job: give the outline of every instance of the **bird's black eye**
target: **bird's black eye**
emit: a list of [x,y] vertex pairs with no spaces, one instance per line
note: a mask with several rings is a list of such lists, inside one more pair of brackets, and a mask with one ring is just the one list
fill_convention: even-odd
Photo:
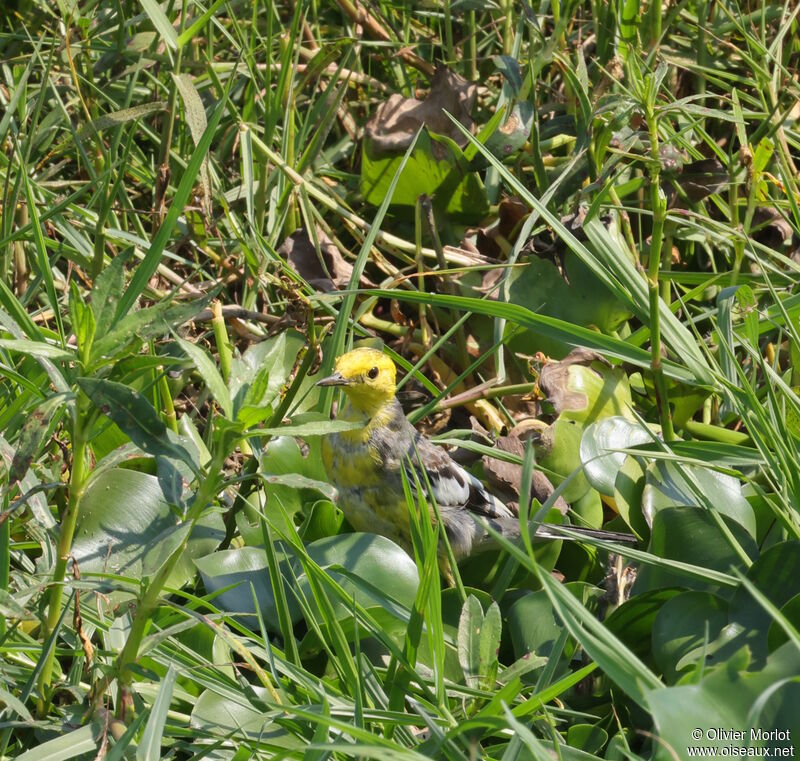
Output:
[[368,372],[367,374],[369,379],[374,379],[378,376],[379,371],[377,367],[372,367]]

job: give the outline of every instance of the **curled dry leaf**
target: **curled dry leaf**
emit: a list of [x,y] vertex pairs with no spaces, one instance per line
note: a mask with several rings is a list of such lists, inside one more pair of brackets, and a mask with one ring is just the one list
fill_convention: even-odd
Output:
[[457,74],[440,66],[433,75],[430,93],[422,100],[394,94],[381,104],[366,126],[365,133],[376,149],[400,153],[408,147],[421,126],[426,126],[431,132],[449,137],[462,148],[468,141],[446,113],[453,115],[461,124],[471,130],[473,121],[470,114],[476,98],[477,86],[468,82]]
[[589,401],[586,394],[570,389],[570,367],[577,365],[588,367],[596,361],[609,365],[608,361],[596,351],[581,347],[573,349],[563,360],[555,362],[548,362],[542,369],[538,381],[540,390],[553,405],[557,414],[567,410],[578,410],[585,409],[588,405]]
[[[494,492],[505,501],[514,512],[518,512],[521,492],[522,466],[485,455],[482,460],[485,474]],[[525,449],[525,440],[538,427],[522,423],[511,430],[508,435],[497,439],[495,447],[523,458]],[[534,470],[531,478],[530,495],[543,504],[556,489],[544,473]],[[558,497],[554,505],[565,516],[570,507],[562,497]],[[540,421],[529,421],[536,424]]]
[[[307,230],[299,229],[287,238],[278,249],[277,253],[286,260],[295,271],[317,290],[324,292],[345,288],[349,285],[353,270],[352,265],[344,259],[338,248],[322,230],[317,228],[316,235],[319,246],[319,254]],[[360,283],[362,287],[374,287],[370,280],[362,275]]]

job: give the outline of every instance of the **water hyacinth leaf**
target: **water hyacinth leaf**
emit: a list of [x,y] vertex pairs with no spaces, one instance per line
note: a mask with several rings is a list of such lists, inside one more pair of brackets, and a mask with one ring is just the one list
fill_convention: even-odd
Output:
[[304,542],[311,542],[322,538],[340,533],[343,521],[343,516],[332,500],[321,499],[313,503],[306,519],[300,528],[299,533]]
[[[109,573],[140,579],[155,572],[174,549],[182,542],[189,527],[177,517],[164,496],[157,477],[129,469],[113,468],[102,472],[90,482],[81,502],[81,512],[72,549],[82,573]],[[212,552],[225,535],[221,516],[211,511],[202,517],[192,532],[186,548],[168,581],[169,586],[180,587],[194,576],[193,559]]]
[[[599,330],[604,333],[613,333],[631,316],[631,312],[577,257],[566,254],[566,277],[562,275],[551,261],[538,257],[530,258],[525,267],[511,272],[508,301],[530,309],[540,314]],[[537,350],[552,356],[563,356],[570,350],[567,345],[552,341],[539,331],[531,330],[530,334],[515,338],[511,343],[521,348],[535,345]]]
[[[410,609],[413,605],[419,583],[419,576],[416,564],[404,550],[385,536],[362,533],[348,533],[320,539],[308,545],[306,549],[310,558],[337,582],[363,606],[378,605],[394,611],[393,600]],[[307,579],[303,573],[298,579],[301,588],[310,596]],[[351,615],[352,610],[340,601],[336,606],[343,615]]]
[[[742,568],[743,561],[707,510],[696,507],[669,507],[658,511],[654,517],[648,551],[659,558],[678,561],[699,567],[729,574],[732,569]],[[716,591],[720,587],[717,583],[685,574],[665,566],[648,565],[642,566],[634,584],[634,594],[640,594],[648,590],[671,587]],[[734,538],[752,560],[758,557],[758,548],[753,538],[742,526],[732,519],[722,516]],[[698,554],[697,547],[703,547],[702,554]]]
[[667,601],[682,593],[677,589],[659,589],[630,597],[608,615],[604,623],[632,652],[650,664],[652,660],[652,633],[654,620]]
[[652,647],[653,657],[667,682],[671,684],[676,682],[680,674],[701,661],[707,665],[714,665],[717,661],[708,646],[715,640],[722,629],[728,622],[728,602],[717,595],[704,591],[687,591],[668,600],[659,611],[652,623]]
[[[788,603],[797,593],[797,580],[800,576],[800,541],[787,541],[773,546],[765,550],[763,554],[747,571],[746,578],[774,605],[779,609]],[[771,615],[743,585],[737,591],[730,602],[730,621],[738,625],[747,638],[747,642],[755,659],[760,659],[766,656],[768,643],[767,636],[773,620]]]
[[[207,732],[227,738],[239,738],[257,741],[271,747],[278,747],[297,751],[308,746],[299,738],[274,721],[279,717],[278,712],[264,712],[263,705],[255,705],[247,703],[247,695],[229,691],[222,694],[208,688],[200,695],[191,712],[190,727],[203,732]],[[256,698],[266,701],[271,699],[270,693],[266,688],[256,685],[249,686]]]
[[733,519],[746,529],[751,536],[756,537],[756,522],[753,508],[742,494],[741,483],[732,476],[702,467],[664,460],[657,460],[648,464],[645,471],[645,484],[642,496],[642,511],[650,526],[658,510],[668,507],[687,505],[704,506],[713,505],[718,512]]
[[565,501],[571,504],[582,498],[591,487],[583,471],[580,453],[580,446],[582,429],[579,425],[559,417],[554,423],[541,432],[534,446],[537,464],[546,470],[555,487],[559,485],[568,477],[573,476],[561,494]]
[[616,476],[613,497],[618,513],[629,526],[640,536],[647,537],[650,529],[642,511],[642,496],[645,484],[645,466],[640,458],[629,454],[625,459]]
[[623,417],[616,416],[602,419],[588,426],[583,433],[580,446],[580,457],[588,482],[602,494],[610,497],[614,496],[615,483],[619,472],[627,456],[625,452],[619,451],[652,442],[653,436],[646,428]]
[[[796,678],[800,671],[800,652],[790,643],[771,654],[762,670],[753,671],[746,651],[742,651],[733,659],[715,668],[706,670],[698,682],[648,692],[647,705],[653,717],[656,732],[661,741],[655,757],[659,761],[675,758],[667,749],[685,747],[692,732],[701,727],[700,744],[716,750],[720,756],[733,742],[720,731],[712,735],[709,730],[715,728],[730,728],[742,732],[747,741],[751,740],[751,728],[758,731],[752,745],[754,753],[768,745],[782,750],[775,755],[784,755],[791,752],[793,738],[800,729],[797,707],[800,696],[800,685]],[[758,740],[758,732],[781,732],[783,740]]]
[[[798,593],[780,608],[781,613],[789,623],[796,631],[800,631],[800,593]],[[789,640],[789,636],[779,621],[773,620],[770,626],[767,639],[769,652],[772,652],[780,647]]]
[[561,419],[575,421],[585,425],[605,417],[620,416],[633,420],[631,391],[627,374],[620,368],[611,368],[600,353],[584,348],[572,349],[563,360],[546,363],[540,372],[539,386]]
[[120,429],[146,454],[180,460],[198,473],[197,457],[188,443],[168,429],[149,401],[137,391],[123,384],[103,379],[89,378],[80,378],[77,383],[97,408],[113,420]]
[[553,606],[544,591],[528,592],[508,609],[506,616],[507,623],[516,659],[531,655],[548,657],[563,630],[555,616]]
[[599,528],[603,525],[604,517],[604,511],[602,499],[597,491],[589,488],[580,498],[572,503],[571,507],[573,515],[578,516],[578,520],[572,519],[577,525],[594,528]]
[[[485,189],[477,173],[470,171],[461,149],[453,140],[445,136],[431,133],[423,129],[411,154],[397,182],[391,204],[413,208],[422,194],[433,198],[435,207],[450,215],[472,219],[481,218],[488,210],[488,201]],[[392,180],[403,159],[403,154],[377,150],[369,139],[365,139],[362,152],[361,190],[367,202],[378,207],[385,198]]]
[[[570,749],[578,749],[584,752],[588,757],[595,758],[598,753],[605,747],[608,740],[608,735],[606,731],[599,726],[581,723],[570,726],[567,732],[567,744]],[[571,758],[568,752],[564,754],[564,758]]]
[[[246,624],[253,628],[258,628],[254,618],[257,612],[253,599],[254,594],[258,604],[258,608],[269,631],[276,633],[281,631],[277,608],[269,576],[267,555],[262,547],[241,547],[236,549],[222,550],[196,559],[195,564],[201,576],[206,591],[210,594],[219,593],[214,596],[214,605],[224,611],[244,616]],[[291,569],[294,561],[291,551],[284,543],[275,542],[275,551],[283,577],[284,591],[292,623],[297,623],[301,616],[300,609],[289,585],[293,576]]]

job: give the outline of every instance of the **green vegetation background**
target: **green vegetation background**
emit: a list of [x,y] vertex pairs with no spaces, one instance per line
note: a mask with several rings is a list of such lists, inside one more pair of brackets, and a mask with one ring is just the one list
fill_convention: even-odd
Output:
[[[800,737],[800,594],[799,203],[800,5],[735,0],[403,2],[219,0],[15,0],[0,9],[0,486],[0,756],[30,759],[109,758],[683,759],[696,747],[790,751]],[[629,531],[639,538],[634,548],[531,542],[463,564],[451,588],[439,580],[436,524],[412,500],[413,558],[383,537],[349,531],[319,461],[319,437],[343,426],[330,418],[334,397],[313,382],[353,340],[383,343],[399,365],[410,417],[443,444],[460,443],[470,468],[520,505],[521,516]],[[744,731],[735,743],[711,729]]]

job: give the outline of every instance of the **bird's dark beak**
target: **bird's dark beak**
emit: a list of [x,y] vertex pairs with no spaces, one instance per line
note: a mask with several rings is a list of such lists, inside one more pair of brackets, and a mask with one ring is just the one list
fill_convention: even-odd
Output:
[[318,386],[340,386],[349,384],[349,380],[338,372],[336,372],[331,375],[320,380],[315,384]]

